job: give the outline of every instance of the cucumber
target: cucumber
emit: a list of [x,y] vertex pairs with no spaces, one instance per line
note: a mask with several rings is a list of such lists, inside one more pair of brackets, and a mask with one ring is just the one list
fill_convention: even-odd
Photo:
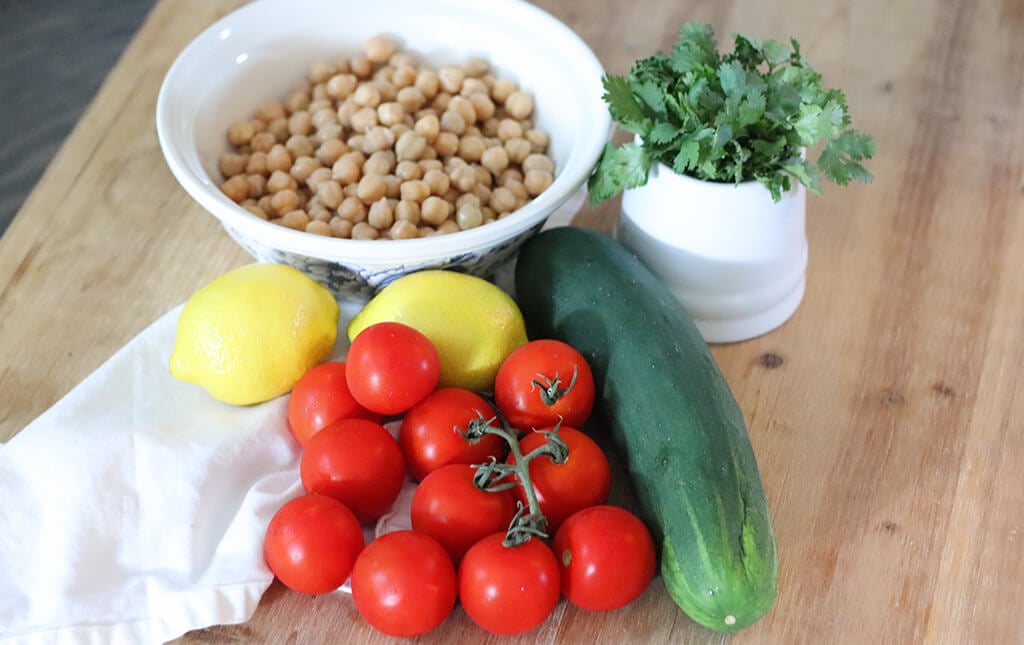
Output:
[[757,621],[774,606],[778,588],[778,561],[773,529],[759,471],[742,413],[703,338],[675,298],[643,264],[620,243],[595,231],[561,226],[531,237],[519,253],[515,275],[517,298],[531,338],[557,338],[574,346],[589,360],[595,376],[600,404],[614,443],[635,486],[640,513],[660,546],[661,575],[672,599],[693,621],[716,631],[736,631]]

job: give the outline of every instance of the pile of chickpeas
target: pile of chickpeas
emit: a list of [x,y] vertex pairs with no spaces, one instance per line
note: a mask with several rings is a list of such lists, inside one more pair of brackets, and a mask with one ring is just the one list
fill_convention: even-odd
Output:
[[338,61],[313,63],[307,79],[298,83],[284,101],[272,100],[258,106],[252,119],[231,124],[227,136],[233,150],[219,159],[223,193],[254,215],[280,225],[318,235],[354,239],[408,239],[475,228],[507,216],[549,187],[554,179],[555,165],[547,154],[549,135],[533,126],[534,99],[512,81],[495,77],[486,61],[474,58],[435,70],[422,65],[387,36],[374,36],[366,41],[363,54]]

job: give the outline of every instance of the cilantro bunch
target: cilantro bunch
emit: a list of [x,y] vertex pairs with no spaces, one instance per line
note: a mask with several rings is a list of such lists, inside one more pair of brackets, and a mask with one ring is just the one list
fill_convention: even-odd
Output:
[[[822,177],[843,187],[851,181],[871,182],[872,176],[860,162],[875,155],[873,138],[850,127],[851,121],[843,92],[822,87],[822,77],[801,56],[799,43],[791,38],[791,47],[772,40],[762,42],[737,34],[733,52],[720,55],[712,26],[691,22],[680,29],[678,40],[668,55],[660,52],[635,62],[628,76],[604,76],[605,99],[611,115],[623,130],[637,134],[641,143],[629,142],[617,148],[608,143],[588,182],[592,203],[602,202],[623,190],[645,185],[652,164],[661,161],[676,172],[708,181],[734,183],[755,180],[763,184],[777,202],[791,187],[793,178],[820,195]],[[803,157],[802,151],[825,142],[816,163]]]

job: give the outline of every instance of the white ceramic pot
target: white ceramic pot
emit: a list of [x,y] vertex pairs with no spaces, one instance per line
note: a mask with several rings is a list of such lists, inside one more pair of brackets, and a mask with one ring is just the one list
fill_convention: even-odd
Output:
[[653,166],[646,186],[625,191],[617,233],[619,239],[643,261],[677,297],[709,343],[735,342],[759,336],[780,326],[795,312],[804,295],[807,258],[805,223],[806,191],[799,183],[776,204],[767,189],[756,182],[733,184],[708,182],[677,174],[665,165]]

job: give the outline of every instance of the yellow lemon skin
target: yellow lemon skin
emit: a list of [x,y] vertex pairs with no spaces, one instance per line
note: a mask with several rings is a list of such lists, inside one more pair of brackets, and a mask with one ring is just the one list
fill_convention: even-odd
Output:
[[353,318],[347,328],[348,339],[352,340],[365,328],[377,323],[388,321],[403,323],[417,329],[431,340],[439,354],[441,366],[439,387],[458,387],[481,392],[491,391],[499,366],[512,351],[527,341],[525,326],[520,309],[510,295],[487,280],[466,274],[447,270],[426,270],[405,275],[386,286]]
[[176,379],[202,386],[217,400],[234,405],[252,405],[272,399],[288,392],[305,372],[328,357],[336,342],[339,311],[337,303],[329,291],[297,269],[281,264],[251,264],[224,273],[194,293],[185,304],[177,325],[175,345],[170,361],[170,372]]

